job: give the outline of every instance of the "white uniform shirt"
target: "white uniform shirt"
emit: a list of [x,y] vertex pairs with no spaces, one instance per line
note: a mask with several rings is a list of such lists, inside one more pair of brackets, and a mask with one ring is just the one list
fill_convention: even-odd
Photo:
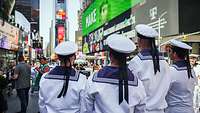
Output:
[[[198,63],[197,65],[193,67],[194,71],[196,75],[196,76],[200,76],[200,65]],[[200,83],[199,82],[199,84],[200,84]]]
[[189,80],[188,76],[186,64],[184,61],[181,61],[177,62],[170,67],[170,74],[172,78],[170,88],[166,97],[167,102],[168,104],[168,108],[166,109],[166,113],[193,113],[193,93],[195,84],[197,81],[197,79],[195,75],[193,70],[191,70],[194,78],[190,78]]
[[119,106],[119,91],[118,84],[119,80],[117,79],[118,75],[118,74],[114,73],[118,71],[118,68],[109,66],[106,66],[97,73],[96,73],[92,76],[90,76],[88,80],[88,84],[86,86],[86,94],[85,103],[86,113],[144,113],[145,107],[145,96],[146,96],[144,88],[141,81],[139,80],[129,71],[129,88],[128,86],[129,92],[129,105],[124,99],[123,101]]
[[81,74],[82,73],[77,73],[74,69],[71,75],[75,75],[74,76],[70,76],[69,80],[68,89],[66,95],[63,97],[57,98],[57,97],[61,91],[63,86],[64,80],[63,81],[64,75],[64,70],[59,66],[57,66],[50,71],[50,72],[45,75],[43,75],[40,82],[39,99],[39,103],[40,113],[80,113],[82,109],[81,110],[81,105],[82,107],[84,101],[82,101],[84,95],[84,91],[86,83],[86,76]]
[[164,60],[164,57],[160,55],[159,58],[161,59],[159,60],[160,66],[160,73],[158,70],[155,76],[154,71],[153,63],[152,58],[152,57],[150,54],[149,50],[145,50],[141,52],[132,59],[129,64],[129,68],[143,83],[147,95],[146,100],[146,109],[148,113],[163,113],[165,108],[167,107],[167,103],[166,102],[165,97],[169,88],[170,82],[170,77],[168,74],[169,67],[168,63]]
[[198,63],[197,65],[193,67],[195,74],[197,78],[197,82],[198,81],[195,87],[194,91],[194,95],[193,100],[194,106],[197,111],[199,111],[200,105],[200,78],[199,80],[200,74],[200,66]]

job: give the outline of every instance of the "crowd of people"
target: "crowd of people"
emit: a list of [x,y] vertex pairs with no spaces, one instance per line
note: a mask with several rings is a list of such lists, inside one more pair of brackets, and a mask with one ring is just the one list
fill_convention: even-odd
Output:
[[[49,65],[46,57],[39,57],[40,65],[38,66],[32,65],[32,71],[30,65],[24,62],[23,56],[19,56],[18,59],[19,63],[16,65],[13,63],[9,69],[7,76],[12,84],[14,80],[16,91],[21,103],[21,109],[20,113],[26,113],[28,102],[28,97],[29,89],[31,89],[31,93],[39,91],[39,99],[38,101],[40,110],[37,112],[44,113],[199,113],[200,101],[200,86],[198,80],[200,77],[200,66],[198,63],[198,59],[199,55],[195,54],[189,54],[192,47],[185,43],[177,40],[172,39],[166,43],[168,49],[168,53],[172,63],[168,63],[161,52],[157,48],[155,41],[158,34],[156,30],[147,25],[141,24],[135,26],[135,28],[137,35],[137,41],[139,53],[132,58],[127,66],[127,57],[136,50],[136,46],[134,42],[120,34],[115,33],[107,37],[106,41],[108,48],[110,63],[109,65],[102,67],[93,64],[93,73],[88,74],[83,71],[87,69],[87,65],[75,65],[76,53],[78,51],[78,47],[74,42],[68,41],[60,43],[55,49],[59,61],[59,65],[55,65],[52,69]],[[6,87],[0,82],[1,91],[0,92],[0,113],[6,110],[7,106],[3,106],[2,102],[6,105],[6,101],[2,94],[2,90]],[[5,81],[2,76],[0,75],[1,81]],[[30,83],[32,73],[32,86]]]
[[[155,43],[155,39],[159,34],[152,28],[146,25],[137,25],[136,29],[138,40],[139,53],[130,61],[127,67],[127,58],[136,48],[135,44],[129,39],[123,36],[124,35],[114,34],[110,35],[106,40],[108,46],[109,56],[111,63],[107,66],[103,67],[88,78],[84,76],[84,74],[76,70],[73,66],[75,58],[75,54],[78,50],[76,44],[69,41],[61,43],[55,48],[55,52],[61,62],[61,65],[57,66],[44,75],[42,77],[40,82],[39,99],[40,112],[45,113],[54,113],[61,112],[74,113],[78,112],[83,113],[147,113],[194,113],[195,111],[193,104],[193,94],[197,81],[197,73],[194,71],[197,64],[191,66],[189,62],[192,62],[192,57],[189,53],[192,47],[180,41],[174,40],[170,40],[168,44],[170,57],[173,61],[171,65],[167,63],[164,57],[158,50]],[[198,98],[198,91],[197,96]]]

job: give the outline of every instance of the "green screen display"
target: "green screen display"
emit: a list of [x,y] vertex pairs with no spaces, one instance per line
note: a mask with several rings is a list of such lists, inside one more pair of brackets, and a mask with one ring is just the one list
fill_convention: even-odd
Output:
[[84,12],[82,16],[82,23],[83,35],[87,35],[89,33],[102,25],[107,22],[126,11],[132,7],[133,7],[139,3],[143,1],[144,0],[94,0],[94,1]]

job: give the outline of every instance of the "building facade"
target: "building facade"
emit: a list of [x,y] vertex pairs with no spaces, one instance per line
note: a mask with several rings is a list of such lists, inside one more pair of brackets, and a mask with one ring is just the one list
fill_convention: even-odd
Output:
[[[199,54],[199,47],[196,45],[200,45],[196,42],[200,42],[200,38],[193,43],[190,37],[194,34],[198,35],[200,29],[199,24],[200,26],[200,15],[198,15],[200,1],[196,0],[193,1],[181,0],[135,0],[134,2],[130,0],[126,0],[126,3],[115,2],[115,0],[95,0],[87,7],[85,9],[82,14],[82,23],[83,45],[83,53],[91,55],[100,54],[106,52],[106,45],[105,40],[110,34],[116,33],[123,34],[125,37],[130,38],[134,41],[136,41],[135,25],[140,24],[146,24],[154,28],[158,31],[159,35],[158,39],[156,42],[158,47],[165,41],[165,37],[169,37],[174,38],[173,36],[178,36],[181,40],[186,41],[194,47],[192,50]],[[187,38],[183,39],[183,36],[187,36]],[[196,10],[191,10],[193,8]]]

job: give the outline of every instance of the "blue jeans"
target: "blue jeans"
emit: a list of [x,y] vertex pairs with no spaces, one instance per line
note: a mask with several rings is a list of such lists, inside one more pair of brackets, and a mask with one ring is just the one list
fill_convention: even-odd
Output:
[[29,93],[29,89],[31,88],[27,87],[29,88],[17,89],[17,94],[20,100],[21,104],[21,113],[26,113],[27,105],[28,107]]

